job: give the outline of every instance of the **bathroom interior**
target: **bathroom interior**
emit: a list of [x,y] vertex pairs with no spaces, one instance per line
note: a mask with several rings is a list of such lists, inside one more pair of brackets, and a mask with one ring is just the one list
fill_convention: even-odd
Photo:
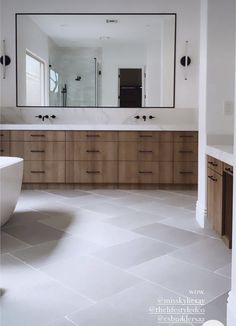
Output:
[[0,105],[1,113],[0,140],[1,274],[0,297],[0,326],[121,326],[196,325],[236,326],[236,231],[235,213],[236,197],[234,175],[235,122],[234,105],[236,92],[235,81],[236,9],[234,0],[139,0],[101,1],[63,0],[0,0]]

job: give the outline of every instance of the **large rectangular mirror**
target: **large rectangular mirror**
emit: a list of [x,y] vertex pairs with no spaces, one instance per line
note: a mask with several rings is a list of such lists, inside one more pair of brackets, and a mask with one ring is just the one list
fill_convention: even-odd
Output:
[[79,107],[162,107],[171,108],[175,106],[175,64],[176,42],[176,14],[16,14],[16,47],[17,69],[17,106]]

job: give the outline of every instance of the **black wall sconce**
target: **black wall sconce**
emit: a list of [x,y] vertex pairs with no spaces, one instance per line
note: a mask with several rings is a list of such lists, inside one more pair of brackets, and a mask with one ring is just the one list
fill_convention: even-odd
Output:
[[10,66],[11,60],[11,59],[7,54],[6,56],[6,51],[5,40],[3,40],[3,54],[0,58],[0,62],[3,66],[3,79],[7,78],[6,77],[6,68],[9,64]]
[[188,46],[189,42],[187,41],[186,40],[185,47],[185,54],[180,60],[181,65],[185,68],[185,80],[187,80],[188,79],[187,74],[187,69],[189,65],[190,65],[192,61],[190,57],[188,55]]

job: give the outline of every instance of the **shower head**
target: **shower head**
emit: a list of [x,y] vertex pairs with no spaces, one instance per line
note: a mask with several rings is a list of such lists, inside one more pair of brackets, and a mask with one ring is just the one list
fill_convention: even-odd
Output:
[[81,80],[81,76],[78,75],[75,79],[76,81],[80,81]]

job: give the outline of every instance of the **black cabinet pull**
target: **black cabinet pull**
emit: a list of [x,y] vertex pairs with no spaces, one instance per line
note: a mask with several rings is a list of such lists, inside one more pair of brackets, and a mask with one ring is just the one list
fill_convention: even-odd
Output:
[[45,153],[45,151],[43,150],[31,150],[32,153]]
[[151,171],[139,171],[139,174],[153,174],[153,172]]
[[95,135],[97,134],[93,135],[86,135],[87,138],[96,138],[101,136],[99,135]]
[[100,174],[102,172],[98,171],[86,171],[87,174]]
[[139,135],[140,138],[152,138],[154,136],[150,135]]
[[192,174],[194,173],[191,171],[180,171],[179,173],[183,175]]
[[190,150],[189,150],[180,150],[179,153],[184,154],[189,154],[194,152]]
[[153,153],[153,151],[151,150],[140,150],[139,153]]
[[225,168],[225,171],[230,173],[233,174],[233,170],[230,168]]
[[44,171],[31,171],[32,174],[44,174],[46,172]]
[[193,138],[193,135],[181,135],[178,137],[183,138]]
[[2,149],[0,151],[2,153],[5,151]]
[[218,164],[211,161],[208,161],[208,164],[213,165],[211,166],[217,167],[218,165]]
[[100,153],[100,151],[98,150],[86,150],[87,153]]
[[215,182],[217,182],[217,179],[212,176],[208,176],[209,179]]
[[34,134],[29,135],[32,137],[45,137],[45,135],[43,134],[36,135]]

